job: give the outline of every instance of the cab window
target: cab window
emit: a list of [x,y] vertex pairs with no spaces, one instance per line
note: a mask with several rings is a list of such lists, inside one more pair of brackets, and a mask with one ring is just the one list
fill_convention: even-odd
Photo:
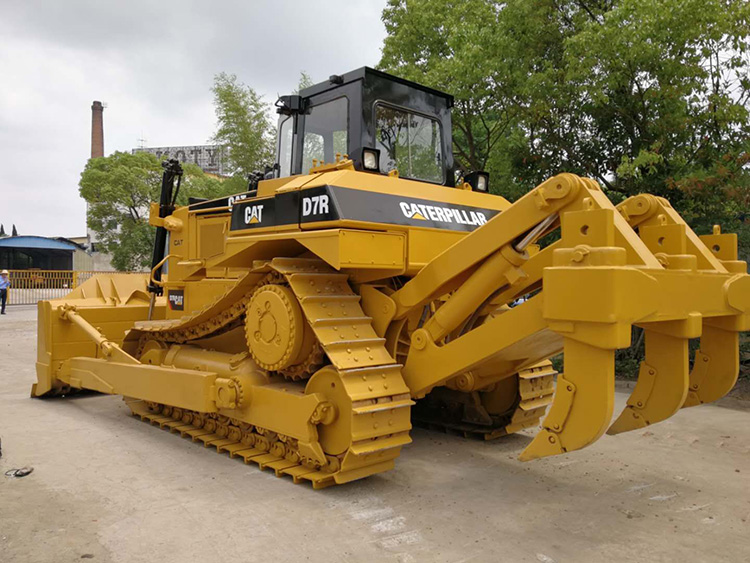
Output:
[[436,183],[444,182],[443,173],[441,139],[441,130],[438,120],[381,104],[377,104],[375,109],[376,131],[376,146],[380,151],[380,171],[387,172],[397,168],[400,176]]
[[337,99],[311,107],[309,111],[305,116],[302,155],[302,172],[307,173],[312,166],[313,158],[320,162],[334,163],[336,153],[344,154],[348,152],[348,101],[345,96]]
[[285,116],[280,123],[278,129],[278,153],[279,157],[278,162],[280,168],[279,173],[279,177],[287,177],[291,175],[292,155],[293,133],[293,118],[290,116]]

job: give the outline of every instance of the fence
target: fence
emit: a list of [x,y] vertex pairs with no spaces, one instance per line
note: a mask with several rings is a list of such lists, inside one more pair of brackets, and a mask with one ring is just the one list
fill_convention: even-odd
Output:
[[[9,270],[9,277],[11,284],[8,294],[8,305],[26,305],[35,304],[41,300],[54,299],[63,297],[71,291],[92,277],[98,274],[110,274],[114,272],[92,271],[46,270],[29,269],[31,270]],[[134,272],[116,272],[118,273],[129,274]]]

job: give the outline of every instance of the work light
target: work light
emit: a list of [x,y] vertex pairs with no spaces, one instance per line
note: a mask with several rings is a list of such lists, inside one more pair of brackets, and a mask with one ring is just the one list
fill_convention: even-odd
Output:
[[362,161],[364,169],[370,171],[379,172],[379,161],[380,151],[377,149],[367,148],[363,148],[363,154]]
[[488,193],[489,189],[489,173],[482,171],[476,171],[466,175],[464,179],[465,182],[471,185],[473,191]]

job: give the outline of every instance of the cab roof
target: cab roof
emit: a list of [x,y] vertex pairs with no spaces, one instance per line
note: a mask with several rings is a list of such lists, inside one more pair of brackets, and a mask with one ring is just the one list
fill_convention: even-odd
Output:
[[345,84],[361,80],[366,84],[370,82],[381,81],[390,81],[402,84],[411,88],[425,92],[445,99],[448,107],[453,107],[454,103],[454,97],[446,93],[372,68],[365,66],[341,75],[334,75],[325,81],[303,89],[298,94],[305,98],[337,88]]

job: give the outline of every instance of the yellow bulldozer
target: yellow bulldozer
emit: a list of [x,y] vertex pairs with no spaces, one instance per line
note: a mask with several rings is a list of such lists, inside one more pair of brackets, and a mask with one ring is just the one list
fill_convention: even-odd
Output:
[[[541,429],[520,456],[523,461],[582,449],[602,436],[642,428],[670,417],[680,409],[719,399],[733,387],[739,371],[738,332],[750,329],[750,283],[746,263],[738,260],[736,234],[696,235],[664,198],[641,194],[614,206],[594,180],[563,173],[542,183],[513,203],[489,192],[489,176],[480,170],[457,177],[451,145],[451,95],[365,67],[280,98],[276,164],[252,178],[247,193],[176,207],[182,169],[177,161],[165,162],[160,203],[151,205],[150,222],[157,229],[151,273],[142,275],[107,274],[94,277],[61,299],[39,302],[37,377],[32,396],[64,395],[82,389],[122,395],[134,415],[163,428],[319,488],[344,483],[390,469],[409,439],[412,422],[491,439],[541,424]],[[644,330],[645,358],[626,408],[610,427],[614,404],[615,350],[630,347],[633,325]],[[564,369],[558,374],[548,359],[564,352]],[[691,367],[689,340],[701,339]]]

